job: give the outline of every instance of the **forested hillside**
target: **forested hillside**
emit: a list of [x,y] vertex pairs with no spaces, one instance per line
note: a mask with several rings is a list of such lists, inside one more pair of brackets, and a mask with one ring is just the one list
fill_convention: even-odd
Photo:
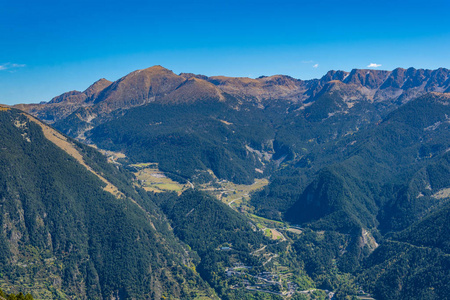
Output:
[[[173,106],[158,104],[150,104],[144,107],[129,110],[125,115],[115,120],[100,125],[86,136],[101,148],[117,151],[124,151],[129,159],[133,162],[158,162],[161,170],[180,177],[185,180],[194,176],[198,170],[210,169],[220,178],[224,178],[239,183],[252,183],[256,175],[255,168],[263,168],[263,161],[259,160],[257,154],[249,152],[245,146],[252,147],[259,151],[272,150],[272,146],[266,144],[274,135],[273,130],[265,123],[261,112],[253,109],[236,112],[226,103],[212,101],[188,105],[184,104]],[[236,102],[231,97],[229,102]],[[141,128],[137,133],[136,128]]]
[[[94,171],[90,171],[65,151],[46,138],[40,125],[16,109],[1,109],[0,114],[0,134],[2,138],[0,153],[0,198],[2,202],[0,217],[2,232],[0,258],[2,262],[0,285],[8,292],[29,292],[39,299],[65,299],[69,298],[104,299],[116,298],[159,299],[164,296],[174,298],[194,298],[197,292],[210,294],[207,284],[185,264],[190,258],[183,246],[169,229],[164,217],[155,204],[148,205],[151,201],[146,194],[130,185],[126,173],[106,162],[106,158],[90,148],[72,141],[73,150],[81,154],[84,160]],[[104,175],[121,193],[114,195],[105,189],[106,184],[96,176],[95,171]],[[138,204],[144,201],[147,203],[147,212]]]

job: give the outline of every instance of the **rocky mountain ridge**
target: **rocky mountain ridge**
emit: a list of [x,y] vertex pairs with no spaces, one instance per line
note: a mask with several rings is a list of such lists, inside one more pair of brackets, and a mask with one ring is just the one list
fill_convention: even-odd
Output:
[[113,82],[102,78],[83,92],[73,91],[57,96],[47,103],[37,104],[23,104],[15,106],[32,114],[49,123],[53,123],[66,117],[80,108],[90,107],[98,115],[107,114],[117,110],[123,110],[153,102],[159,102],[168,104],[190,102],[203,98],[211,98],[223,101],[225,93],[240,100],[255,102],[264,107],[264,102],[271,100],[284,100],[294,103],[306,104],[313,101],[321,94],[332,92],[339,92],[345,101],[351,103],[358,101],[381,102],[395,102],[404,103],[413,98],[428,92],[450,92],[450,70],[443,68],[434,70],[416,69],[412,68],[406,69],[398,68],[392,71],[365,69],[354,69],[350,72],[342,71],[329,71],[321,79],[303,80],[297,79],[284,75],[262,76],[255,79],[243,77],[208,76],[185,73],[177,75],[171,71],[160,66],[154,66],[149,68],[135,71]]

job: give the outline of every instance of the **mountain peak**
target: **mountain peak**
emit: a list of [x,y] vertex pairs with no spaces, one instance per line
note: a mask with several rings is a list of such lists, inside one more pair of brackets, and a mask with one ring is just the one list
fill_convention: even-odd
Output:
[[376,89],[380,87],[389,75],[391,73],[388,71],[381,70],[363,69],[353,69],[345,80],[345,83],[356,84],[365,86],[372,89]]
[[87,97],[91,97],[93,95],[97,94],[112,84],[112,82],[104,78],[101,78],[95,82],[84,91]]
[[95,100],[95,103],[99,103],[102,111],[110,111],[121,108],[127,108],[140,105],[151,102],[163,97],[176,89],[179,85],[185,81],[185,78],[177,75],[170,70],[158,65],[132,72],[116,81],[106,88],[102,94]]
[[[347,99],[354,101],[393,101],[397,99],[404,103],[415,97],[428,92],[450,92],[450,70],[443,68],[433,70],[409,68],[397,68],[392,71],[368,69],[354,69],[350,72],[339,70],[328,71],[321,79],[302,80],[283,75],[262,76],[256,79],[246,77],[208,76],[190,73],[181,73],[177,75],[172,71],[159,65],[150,67],[132,72],[112,83],[104,78],[100,79],[83,92],[76,91],[68,92],[54,98],[49,102],[45,104],[22,105],[21,108],[49,122],[54,122],[67,116],[79,108],[87,106],[94,106],[97,113],[108,113],[117,109],[127,109],[156,101],[168,103],[189,103],[204,99],[217,99],[222,100],[225,93],[237,98],[254,102],[259,102],[274,99],[285,100],[295,102],[309,102],[314,101],[315,97],[326,92],[338,91]],[[175,95],[180,98],[175,100]]]
[[173,73],[172,71],[168,69],[163,67],[160,65],[156,65],[143,69],[135,71],[135,72],[139,73],[143,72],[144,73],[150,74],[167,73]]
[[160,65],[156,65],[152,66],[141,70],[168,70],[168,69]]
[[181,77],[174,73],[170,70],[163,67],[159,65],[156,65],[151,67],[134,71],[128,74],[121,78],[117,81],[112,84],[115,84],[123,81],[124,82],[133,83],[133,81],[137,79],[140,80],[151,80],[152,78],[161,77],[167,77],[172,78]]
[[327,72],[321,79],[322,82],[326,82],[336,80],[342,81],[342,83],[349,74],[349,72],[347,72],[340,70],[331,70]]

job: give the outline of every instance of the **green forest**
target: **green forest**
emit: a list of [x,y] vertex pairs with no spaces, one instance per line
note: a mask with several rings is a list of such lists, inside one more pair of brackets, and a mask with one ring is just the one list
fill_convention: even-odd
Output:
[[[0,110],[0,226],[0,286],[4,291],[0,296],[6,299],[280,299],[325,299],[331,295],[338,299],[353,299],[360,297],[379,299],[446,299],[450,293],[450,252],[448,220],[450,213],[450,131],[448,98],[435,94],[429,94],[385,110],[379,108],[377,103],[358,103],[344,113],[346,106],[342,93],[334,92],[315,95],[313,104],[302,108],[296,104],[277,100],[268,101],[262,109],[250,101],[244,103],[229,94],[223,102],[209,101],[173,105],[152,103],[116,114],[86,133],[86,137],[99,148],[124,153],[126,157],[113,162],[94,148],[67,137],[71,150],[64,150],[46,137],[40,125],[17,109]],[[146,192],[129,164],[154,163],[164,175],[189,187],[179,192]],[[233,192],[225,189],[224,183],[252,185],[256,178],[268,178],[269,185],[233,200]],[[68,133],[81,125],[71,120],[73,116],[54,124],[62,131]],[[69,151],[79,153],[84,164],[80,163]],[[117,195],[107,191],[107,184],[118,190]],[[220,197],[214,197],[210,190],[221,191]]]

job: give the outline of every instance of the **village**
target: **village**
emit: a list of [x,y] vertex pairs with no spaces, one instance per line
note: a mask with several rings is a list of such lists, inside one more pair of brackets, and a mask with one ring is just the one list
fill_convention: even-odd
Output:
[[253,268],[250,266],[246,266],[240,263],[236,263],[233,267],[226,268],[225,273],[227,277],[234,279],[234,284],[230,288],[243,288],[260,292],[275,294],[286,297],[291,296],[298,290],[298,286],[294,283],[290,281],[287,281],[286,275],[282,275],[266,271],[260,272],[253,275],[248,271]]

